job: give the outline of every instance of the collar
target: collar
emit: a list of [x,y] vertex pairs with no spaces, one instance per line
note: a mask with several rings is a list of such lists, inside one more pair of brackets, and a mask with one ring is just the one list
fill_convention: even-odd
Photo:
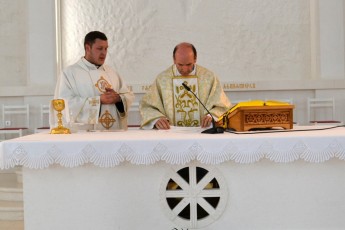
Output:
[[96,64],[91,63],[86,59],[84,58],[86,57],[82,57],[81,60],[89,70],[91,70],[104,69],[103,65],[99,66],[95,65]]

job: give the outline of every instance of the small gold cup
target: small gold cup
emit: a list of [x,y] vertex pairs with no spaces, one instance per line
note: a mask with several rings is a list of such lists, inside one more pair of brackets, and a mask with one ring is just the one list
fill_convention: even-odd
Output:
[[65,109],[65,103],[63,99],[55,99],[53,100],[52,101],[52,105],[54,109],[59,113],[57,114],[58,120],[58,125],[57,127],[52,129],[50,133],[53,134],[69,134],[71,133],[69,129],[63,126],[62,121],[62,116],[63,116],[61,111]]

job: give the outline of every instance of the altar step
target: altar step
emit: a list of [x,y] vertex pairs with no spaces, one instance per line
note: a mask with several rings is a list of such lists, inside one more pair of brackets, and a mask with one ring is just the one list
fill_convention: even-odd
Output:
[[23,221],[0,221],[0,230],[24,230],[24,225]]
[[19,220],[23,220],[23,204],[22,202],[6,201],[0,201],[0,221],[6,221]]
[[23,201],[23,192],[22,188],[21,177],[20,179],[21,174],[16,172],[19,169],[9,171],[0,171],[0,230],[24,230],[23,216],[24,218]]

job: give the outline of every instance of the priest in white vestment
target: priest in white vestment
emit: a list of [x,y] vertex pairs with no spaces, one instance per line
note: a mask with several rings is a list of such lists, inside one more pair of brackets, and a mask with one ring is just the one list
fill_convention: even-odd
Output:
[[67,104],[68,114],[65,119],[69,122],[82,124],[78,129],[99,130],[127,130],[127,120],[128,110],[134,98],[134,94],[129,89],[122,78],[118,75],[114,69],[104,64],[107,55],[108,43],[106,35],[102,32],[92,31],[85,36],[84,46],[85,50],[85,56],[81,58],[78,62],[66,68],[62,73],[57,82],[54,98],[60,98],[65,100]]
[[[141,124],[141,128],[146,129],[150,129],[154,128],[161,129],[170,129],[170,126],[199,127],[207,128],[212,124],[212,120],[211,116],[216,120],[231,108],[231,104],[223,90],[218,78],[214,73],[203,67],[196,64],[197,56],[196,50],[192,44],[188,43],[181,43],[175,47],[173,54],[174,64],[166,70],[159,74],[149,90],[144,96],[140,103],[140,112],[142,120]],[[200,100],[211,113],[210,115],[199,102],[192,93],[183,87],[182,83],[186,84]]]

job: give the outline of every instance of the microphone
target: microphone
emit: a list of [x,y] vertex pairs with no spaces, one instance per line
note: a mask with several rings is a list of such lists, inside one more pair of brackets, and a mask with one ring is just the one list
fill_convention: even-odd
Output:
[[187,91],[191,92],[194,96],[200,103],[211,117],[212,119],[212,128],[207,129],[203,131],[202,132],[202,133],[213,134],[224,133],[224,128],[220,127],[216,127],[214,118],[213,117],[209,111],[206,107],[200,100],[196,95],[191,89],[189,86],[187,86],[183,81],[182,85]]

